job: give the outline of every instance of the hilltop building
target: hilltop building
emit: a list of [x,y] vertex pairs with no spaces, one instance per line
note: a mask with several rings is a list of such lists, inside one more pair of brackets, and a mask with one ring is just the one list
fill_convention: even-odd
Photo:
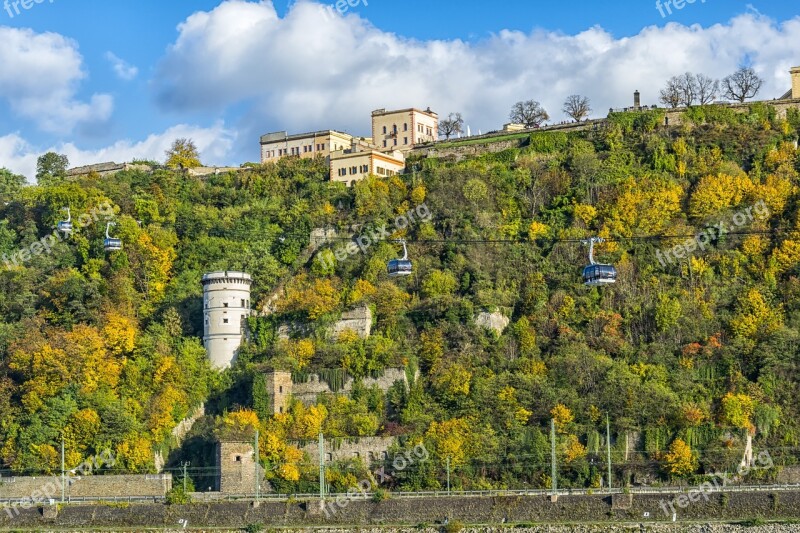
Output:
[[329,164],[331,180],[351,185],[369,175],[390,176],[400,173],[405,169],[405,155],[417,145],[436,141],[438,134],[438,115],[429,108],[424,111],[412,108],[392,111],[379,109],[372,112],[372,137],[356,137],[344,132],[329,130],[290,135],[285,131],[264,134],[260,139],[262,163],[274,162],[286,157],[312,158],[319,156],[324,157]]
[[790,90],[780,98],[781,100],[788,99],[800,99],[800,66],[796,67],[793,67],[790,71],[792,83],[792,86]]
[[251,275],[241,272],[225,271],[206,274],[202,277],[203,293],[204,335],[203,339],[209,360],[216,369],[223,369],[230,367],[242,342],[246,326],[245,320],[251,315],[250,298]]
[[424,111],[411,108],[402,110],[390,111],[379,109],[372,112],[372,136],[379,149],[391,149],[407,152],[413,149],[415,145],[433,142],[438,139],[438,115],[429,108]]
[[293,156],[304,158],[312,158],[318,156],[328,158],[332,152],[343,150],[350,147],[354,137],[346,133],[333,130],[320,131],[290,135],[283,131],[266,134],[261,137],[261,163],[276,161],[284,157]]
[[371,174],[382,177],[392,176],[402,172],[405,168],[405,154],[399,150],[381,151],[371,146],[365,146],[354,142],[350,149],[333,153],[330,158],[330,180],[343,182],[351,186],[356,182]]

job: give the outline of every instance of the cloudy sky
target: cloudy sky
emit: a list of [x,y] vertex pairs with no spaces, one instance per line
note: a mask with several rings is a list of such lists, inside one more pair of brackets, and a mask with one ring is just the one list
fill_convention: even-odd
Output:
[[341,13],[327,4],[309,0],[169,0],[33,0],[27,9],[17,0],[0,3],[0,166],[34,178],[36,158],[50,149],[68,155],[72,165],[143,158],[162,160],[164,151],[177,136],[193,138],[206,164],[235,165],[258,159],[258,137],[266,132],[338,129],[362,135],[369,134],[371,109],[430,106],[441,115],[459,110],[473,132],[497,129],[507,122],[510,106],[522,99],[539,99],[556,122],[563,119],[560,109],[566,96],[579,93],[591,98],[594,116],[604,116],[610,107],[630,106],[634,89],[642,92],[643,104],[655,103],[666,78],[689,70],[722,78],[743,64],[753,66],[765,80],[760,98],[773,99],[790,89],[789,68],[800,64],[800,5],[794,0],[696,0],[677,9],[668,1],[630,0],[544,2],[537,0],[350,0]]

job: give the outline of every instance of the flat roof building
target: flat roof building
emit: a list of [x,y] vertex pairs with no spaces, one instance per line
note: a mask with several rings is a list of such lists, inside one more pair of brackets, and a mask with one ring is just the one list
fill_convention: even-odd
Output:
[[288,135],[286,131],[276,132],[263,135],[260,140],[261,150],[261,163],[274,162],[286,156],[297,156],[303,158],[312,158],[317,156],[328,157],[331,152],[345,149],[351,145],[354,136],[334,130],[324,130],[299,134]]
[[392,176],[403,172],[405,168],[405,155],[400,151],[392,151],[386,152],[377,150],[371,147],[357,147],[359,148],[333,153],[330,159],[330,177],[331,181],[346,183],[349,186],[371,174],[381,177]]
[[372,133],[373,141],[379,150],[399,150],[407,153],[416,145],[436,141],[438,137],[438,115],[429,108],[424,111],[414,108],[388,111],[384,109],[379,109],[372,112]]

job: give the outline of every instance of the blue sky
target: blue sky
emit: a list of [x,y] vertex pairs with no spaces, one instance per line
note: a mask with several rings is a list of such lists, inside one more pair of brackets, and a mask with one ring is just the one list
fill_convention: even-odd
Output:
[[460,110],[474,131],[496,129],[506,122],[508,110],[516,100],[533,98],[542,102],[556,121],[563,119],[559,104],[570,94],[585,94],[592,99],[595,115],[604,115],[609,106],[627,106],[633,89],[641,89],[645,103],[656,103],[657,92],[667,77],[689,70],[722,77],[744,62],[751,63],[766,80],[763,97],[772,98],[789,89],[788,67],[800,64],[800,10],[793,0],[758,1],[698,0],[681,8],[659,8],[650,0],[552,2],[513,0],[494,2],[410,0],[354,0],[343,16],[310,0],[268,2],[216,1],[45,0],[17,13],[12,3],[0,15],[0,164],[30,176],[37,155],[52,148],[68,154],[74,164],[147,157],[162,159],[164,147],[176,136],[192,136],[201,148],[205,163],[236,164],[258,158],[258,134],[280,130],[342,129],[363,135],[369,132],[369,110],[379,107],[432,107],[441,114]]

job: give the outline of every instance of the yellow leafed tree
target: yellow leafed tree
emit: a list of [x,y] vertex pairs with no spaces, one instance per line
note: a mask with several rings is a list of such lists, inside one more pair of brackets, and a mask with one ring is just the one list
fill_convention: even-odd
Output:
[[574,421],[574,417],[570,409],[566,406],[562,404],[557,404],[551,411],[550,413],[554,421],[556,429],[559,433],[565,433],[568,425]]
[[754,187],[753,183],[746,175],[732,176],[720,173],[715,175],[707,175],[699,181],[690,198],[689,205],[689,212],[692,217],[704,218],[717,213],[721,210],[739,205]]
[[449,457],[452,466],[459,466],[465,463],[470,454],[470,427],[471,423],[467,419],[459,418],[438,422],[432,422],[426,434],[426,439],[431,443],[435,454],[442,459]]
[[692,474],[697,468],[697,460],[689,445],[681,439],[677,438],[671,444],[668,452],[665,457],[665,463],[667,472],[676,476],[686,476]]

